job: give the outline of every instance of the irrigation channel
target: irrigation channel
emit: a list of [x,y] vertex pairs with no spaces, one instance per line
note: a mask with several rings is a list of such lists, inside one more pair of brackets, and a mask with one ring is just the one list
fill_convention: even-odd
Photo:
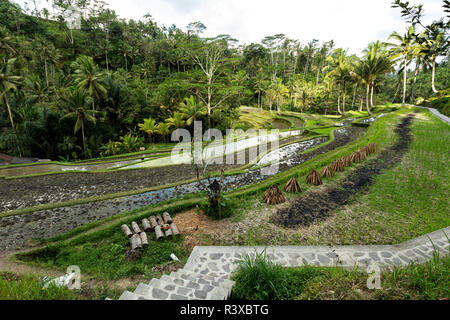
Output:
[[[197,182],[193,182],[134,195],[70,206],[38,211],[21,215],[6,216],[0,219],[0,251],[9,251],[28,248],[32,245],[27,241],[34,238],[46,238],[69,231],[77,227],[118,214],[141,208],[167,200],[198,192]],[[335,139],[330,143],[320,146],[327,141],[328,137],[316,137],[309,140],[293,143],[268,153],[264,156],[252,167],[245,172],[224,177],[225,191],[257,183],[266,179],[272,175],[287,170],[319,155],[333,150],[361,137],[366,131],[367,127],[351,126],[338,128],[334,131]],[[262,170],[257,166],[270,164],[272,168],[277,170]],[[127,173],[145,171],[150,169],[140,170],[123,171],[118,173]],[[108,176],[117,172],[109,172]],[[175,168],[180,166],[168,166]],[[162,168],[154,168],[158,171]],[[67,176],[67,174],[55,176]],[[311,151],[306,151],[319,147]]]

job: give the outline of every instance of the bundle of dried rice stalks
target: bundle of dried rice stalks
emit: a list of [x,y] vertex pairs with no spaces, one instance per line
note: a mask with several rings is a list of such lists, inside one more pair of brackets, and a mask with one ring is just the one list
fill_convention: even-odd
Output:
[[265,203],[272,205],[277,204],[284,203],[286,200],[283,194],[280,189],[276,185],[272,185],[269,189],[267,189],[264,195],[263,199]]
[[297,178],[293,177],[285,184],[284,189],[285,192],[299,192],[303,191],[301,189]]
[[340,171],[341,172],[345,171],[344,170],[344,164],[342,160],[343,159],[337,159],[337,161],[336,159],[332,165],[332,168],[334,172]]
[[368,154],[372,154],[377,152],[378,151],[378,147],[377,144],[373,143],[370,143],[367,147]]
[[320,176],[316,170],[312,170],[307,176],[306,179],[306,183],[316,185],[320,185],[322,184],[322,180]]
[[334,171],[331,166],[326,166],[324,167],[323,167],[321,171],[321,175],[324,177],[332,177],[334,175]]
[[351,156],[349,155],[347,156],[345,156],[342,158],[341,159],[345,168],[346,167],[353,165],[352,164]]
[[360,160],[364,160],[366,158],[367,154],[366,147],[362,147],[362,148],[358,150],[358,152],[360,155]]
[[353,163],[359,163],[361,160],[359,152],[355,152],[353,153],[352,153],[350,157],[351,157],[352,164]]

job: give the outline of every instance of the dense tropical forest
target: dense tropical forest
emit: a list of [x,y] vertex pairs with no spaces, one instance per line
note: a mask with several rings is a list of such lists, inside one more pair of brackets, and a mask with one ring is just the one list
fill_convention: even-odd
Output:
[[[422,23],[423,8],[396,0],[393,5],[411,25],[408,29],[393,31],[390,37],[370,44],[358,55],[350,55],[345,48],[336,48],[334,42],[314,39],[305,44],[281,34],[267,36],[259,43],[241,45],[228,34],[211,38],[201,37],[206,27],[200,22],[189,23],[185,32],[176,26],[158,26],[148,13],[139,21],[125,20],[99,0],[53,0],[54,14],[45,9],[24,9],[9,0],[0,0],[0,152],[18,156],[29,156],[67,161],[137,151],[155,142],[168,142],[172,131],[178,128],[191,128],[194,120],[203,120],[204,128],[213,127],[223,130],[230,128],[247,128],[246,124],[239,121],[239,106],[251,106],[276,111],[282,110],[344,115],[347,110],[368,110],[378,103],[427,103],[441,97],[436,105],[444,114],[448,112],[450,97],[448,18],[449,2],[443,1],[443,18],[428,25]],[[82,16],[80,29],[69,29],[64,17],[70,6],[78,8]]]

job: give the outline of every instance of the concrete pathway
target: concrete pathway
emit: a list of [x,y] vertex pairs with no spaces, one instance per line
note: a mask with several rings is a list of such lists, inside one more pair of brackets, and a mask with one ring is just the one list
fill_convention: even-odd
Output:
[[448,255],[450,247],[450,227],[448,227],[397,245],[338,246],[276,246],[270,247],[228,246],[198,246],[194,248],[184,268],[158,279],[152,279],[149,284],[141,283],[134,292],[125,291],[119,299],[124,300],[182,300],[223,300],[229,298],[234,283],[229,279],[237,266],[236,262],[247,256],[253,256],[257,253],[265,253],[268,260],[286,267],[297,267],[305,265],[323,266],[325,267],[340,266],[347,269],[354,269],[365,270],[369,266],[377,265],[381,269],[389,269],[406,266],[413,262],[423,263],[433,258],[433,253],[438,252],[440,256]]
[[410,106],[423,109],[428,109],[431,113],[442,121],[448,123],[446,124],[450,124],[450,118],[440,113],[437,109],[433,108],[426,107],[413,105],[409,104],[406,105]]

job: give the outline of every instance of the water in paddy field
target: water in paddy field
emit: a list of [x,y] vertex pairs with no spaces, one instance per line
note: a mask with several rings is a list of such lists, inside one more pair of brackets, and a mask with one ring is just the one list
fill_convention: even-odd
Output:
[[[273,133],[263,134],[264,135],[253,134],[248,137],[242,137],[236,141],[227,143],[227,138],[217,143],[214,142],[203,149],[203,158],[205,161],[231,154],[251,148],[253,148],[263,144],[268,144],[278,140],[301,135],[304,130],[295,130],[291,131],[280,132],[277,134]],[[151,159],[148,161],[130,165],[119,169],[120,170],[155,167],[172,165],[187,164],[192,164],[192,155],[188,152],[173,154],[172,156],[158,159]]]
[[288,158],[298,153],[308,150],[325,142],[327,139],[326,137],[318,138],[300,142],[291,144],[270,152],[266,155],[261,158],[255,166],[260,166],[265,165],[269,163],[279,161],[283,159]]
[[379,118],[380,118],[386,115],[386,114],[383,113],[375,117],[367,118],[369,119],[364,119],[358,122],[361,123],[366,124],[370,124]]
[[[71,165],[49,164],[40,164],[24,166],[4,168],[0,169],[0,176],[11,177],[31,175],[52,172],[59,172],[82,171],[94,171],[112,169],[129,164],[131,164],[142,161],[143,159],[136,159],[132,160],[121,160],[113,162],[108,163],[77,165],[78,166]],[[144,160],[148,160],[150,158],[145,158]]]
[[[328,137],[321,137],[293,144],[296,146],[289,149],[288,146],[273,151],[268,154],[272,160],[264,163],[273,162],[272,165],[264,169],[255,169],[247,172],[229,176],[225,176],[223,180],[224,192],[232,190],[236,188],[251,185],[264,180],[275,174],[279,173],[278,166],[283,164],[283,171],[302,163],[306,159],[298,159],[290,158],[315,147],[327,141]],[[136,203],[143,201],[149,204],[152,204],[193,193],[199,192],[198,185],[198,181],[190,183],[168,188],[148,192],[126,198],[130,201]],[[202,179],[201,181],[207,185],[215,179]],[[348,128],[338,129],[343,133],[349,130]]]

